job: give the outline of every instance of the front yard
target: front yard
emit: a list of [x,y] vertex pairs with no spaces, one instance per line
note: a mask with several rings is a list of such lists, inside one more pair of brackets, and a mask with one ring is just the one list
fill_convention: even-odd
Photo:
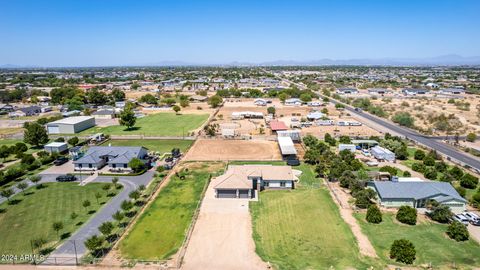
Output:
[[[47,243],[42,248],[51,248],[59,240],[67,237],[72,234],[83,224],[104,204],[110,199],[102,189],[100,183],[91,183],[84,186],[79,186],[78,183],[46,183],[39,189],[32,187],[16,195],[9,200],[15,202],[9,205],[6,201],[0,205],[0,247],[0,254],[15,254],[19,255],[32,253],[31,240],[43,238]],[[57,233],[53,230],[52,225],[55,222],[63,222],[64,228]],[[85,200],[90,200],[91,206],[84,208],[82,205]],[[98,191],[103,196],[97,201],[95,195]],[[71,214],[75,212],[78,216],[73,219]],[[37,255],[40,250],[34,250]]]
[[457,242],[448,238],[445,233],[447,225],[438,224],[425,220],[414,226],[401,224],[397,222],[393,214],[384,214],[382,223],[378,224],[372,224],[365,221],[365,214],[361,213],[354,214],[363,231],[369,238],[376,250],[378,255],[388,264],[395,264],[395,261],[389,259],[389,255],[390,247],[394,240],[404,238],[413,242],[416,249],[416,259],[414,264],[418,265],[431,263],[434,268],[444,267],[448,268],[454,265],[461,268],[466,267],[480,266],[480,245],[473,240],[469,240],[465,242]]
[[127,130],[125,126],[118,125],[105,127],[94,127],[81,132],[80,135],[86,135],[98,133],[102,133],[112,135],[133,135],[156,136],[189,136],[191,132],[198,128],[208,119],[209,115],[207,114],[180,114],[178,115],[174,113],[158,113],[139,118],[138,118],[135,125],[131,130]]
[[[160,260],[167,259],[177,252],[185,238],[187,230],[192,222],[193,215],[201,199],[201,195],[209,180],[211,173],[214,173],[224,166],[213,166],[218,169],[213,170],[211,164],[204,163],[196,167],[184,165],[183,169],[178,176],[174,175],[168,184],[163,188],[150,206],[149,206],[138,220],[129,233],[122,241],[119,246],[122,257],[129,259],[152,260]],[[185,166],[189,167],[188,171],[185,170]]]
[[370,264],[360,257],[357,243],[348,225],[342,220],[337,207],[330,195],[328,189],[321,184],[321,180],[316,179],[310,166],[304,164],[295,168],[303,171],[299,186],[294,190],[274,190],[262,192],[259,196],[259,201],[249,203],[253,220],[253,235],[256,246],[256,251],[263,260],[272,263],[277,269],[325,269],[367,268]]

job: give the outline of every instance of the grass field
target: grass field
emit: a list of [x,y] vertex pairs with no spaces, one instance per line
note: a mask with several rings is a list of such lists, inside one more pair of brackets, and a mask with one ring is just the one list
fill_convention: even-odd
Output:
[[103,133],[111,135],[134,135],[157,136],[186,136],[194,130],[200,127],[208,118],[209,114],[183,114],[177,115],[174,113],[159,113],[150,115],[137,119],[135,126],[130,130],[126,130],[126,127],[120,125],[104,127],[94,127],[81,132],[80,135],[85,135],[97,133]]
[[161,153],[170,152],[174,148],[179,148],[183,153],[192,145],[193,141],[189,140],[109,140],[105,145],[111,144],[113,146],[142,146],[147,148],[151,151],[156,151]]
[[209,177],[208,166],[200,169],[190,169],[183,180],[176,176],[173,176],[169,183],[160,192],[153,203],[146,210],[139,219],[130,232],[120,244],[120,251],[122,256],[129,259],[160,260],[167,259],[179,249],[185,237],[186,232],[192,221],[193,215],[201,198],[201,194],[208,182]]
[[[336,206],[325,187],[320,187],[320,180],[315,179],[313,170],[307,165],[303,165],[294,168],[304,171],[297,189],[293,190],[279,190],[265,191],[260,194],[258,202],[251,202],[250,205],[253,221],[254,238],[256,246],[256,251],[263,260],[272,263],[277,269],[327,269],[331,267],[335,269],[358,268],[365,268],[369,265],[361,259],[355,239],[347,224],[342,219]],[[317,188],[312,188],[316,184]]]
[[[94,211],[98,210],[109,199],[101,188],[102,184],[98,183],[91,183],[84,186],[80,186],[76,183],[47,183],[40,189],[33,187],[25,191],[25,195],[21,193],[10,199],[17,200],[16,204],[9,205],[5,201],[0,207],[4,212],[0,214],[0,254],[32,254],[30,240],[41,237],[48,241],[45,247],[51,246],[60,238],[52,228],[52,222],[61,221],[64,225],[64,229],[59,232],[59,235],[67,236],[76,230],[93,215]],[[89,200],[92,205],[87,209],[83,208],[81,203],[85,200]],[[99,191],[104,196],[96,202],[95,193]],[[74,220],[70,218],[72,212],[78,213],[78,217]]]
[[437,224],[426,221],[413,226],[405,225],[394,222],[394,218],[393,214],[383,214],[383,223],[377,224],[370,224],[365,221],[365,214],[357,213],[355,216],[362,228],[362,230],[369,238],[376,250],[378,255],[389,264],[395,263],[389,257],[389,253],[390,247],[394,240],[404,238],[412,241],[416,249],[416,265],[431,263],[434,268],[443,267],[447,268],[454,263],[458,266],[469,267],[480,266],[480,245],[472,240],[464,242],[457,242],[448,238],[445,233],[447,225]]

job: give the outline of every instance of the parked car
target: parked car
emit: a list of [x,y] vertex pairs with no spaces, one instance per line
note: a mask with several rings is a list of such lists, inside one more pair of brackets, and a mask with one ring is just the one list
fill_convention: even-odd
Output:
[[472,221],[469,223],[472,224],[474,226],[480,226],[480,219],[476,219],[478,220]]
[[469,223],[469,219],[463,215],[461,214],[456,214],[458,215],[454,215],[452,219],[454,220],[452,221],[457,221],[465,225],[466,227]]
[[470,222],[471,224],[473,221],[480,220],[480,216],[479,216],[476,214],[472,212],[465,212],[461,214],[466,217]]
[[68,158],[66,157],[60,156],[62,157],[58,157],[54,162],[53,161],[54,165],[59,166],[65,164],[67,161],[68,163]]
[[298,166],[300,165],[300,161],[297,159],[288,159],[287,161],[287,165],[292,166]]
[[367,150],[363,149],[362,152],[362,153],[364,156],[369,157],[371,156],[371,153]]
[[78,178],[73,175],[68,174],[66,175],[61,175],[56,177],[56,181],[61,182],[70,182],[78,180],[76,179]]

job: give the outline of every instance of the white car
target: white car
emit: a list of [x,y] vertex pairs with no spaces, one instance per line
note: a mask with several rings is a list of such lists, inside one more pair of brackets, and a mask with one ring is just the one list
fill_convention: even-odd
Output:
[[367,157],[370,157],[371,155],[371,153],[367,150],[362,150],[362,154]]
[[458,215],[454,215],[453,218],[454,221],[457,221],[467,226],[469,223],[469,219],[465,216],[462,214],[456,214]]
[[465,212],[461,214],[466,217],[470,222],[474,222],[478,220],[480,220],[480,216],[479,216],[476,214],[472,212]]

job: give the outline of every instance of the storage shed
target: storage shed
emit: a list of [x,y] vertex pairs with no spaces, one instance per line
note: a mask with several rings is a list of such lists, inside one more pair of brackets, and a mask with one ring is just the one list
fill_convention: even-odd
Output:
[[297,153],[296,148],[295,150],[294,144],[291,138],[289,137],[283,137],[279,136],[277,138],[281,153],[284,156],[296,155]]
[[395,160],[395,154],[389,150],[385,148],[378,146],[374,146],[376,147],[371,148],[371,152],[374,157],[379,160],[383,160],[391,162],[394,162]]
[[62,119],[52,122],[46,124],[48,134],[73,134],[95,126],[95,118],[88,116],[78,116],[74,117],[70,117]]
[[44,150],[49,153],[60,153],[64,152],[68,150],[68,146],[67,143],[63,142],[52,142],[44,146]]

